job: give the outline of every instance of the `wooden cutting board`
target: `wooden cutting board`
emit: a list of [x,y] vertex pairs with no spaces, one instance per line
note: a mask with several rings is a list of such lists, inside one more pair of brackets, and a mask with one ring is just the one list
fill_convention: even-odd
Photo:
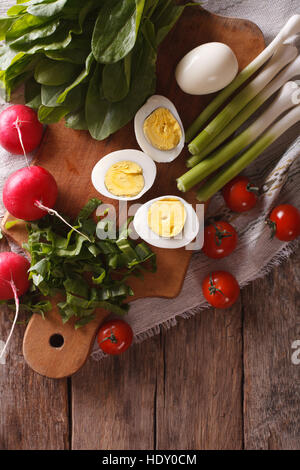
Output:
[[[214,41],[228,44],[234,50],[241,70],[261,52],[265,46],[263,35],[257,26],[249,21],[222,17],[210,13],[197,6],[187,8],[175,27],[160,47],[157,66],[157,93],[167,96],[175,105],[186,129],[212,97],[197,97],[184,94],[177,85],[174,76],[174,72],[177,62],[191,49],[203,43]],[[92,197],[99,197],[104,202],[118,206],[117,202],[103,197],[97,193],[91,183],[90,177],[92,169],[98,160],[110,152],[121,149],[137,147],[132,122],[104,141],[98,142],[92,139],[88,133],[65,128],[63,123],[49,126],[37,155],[35,162],[50,171],[58,183],[59,195],[56,207],[62,213],[75,216],[83,205]],[[108,313],[102,310],[97,311],[96,319],[85,327],[75,331],[72,320],[63,326],[53,298],[53,310],[44,320],[36,314],[31,318],[25,334],[23,348],[25,359],[32,368],[40,374],[55,378],[69,376],[78,370],[85,362],[93,344],[98,327]],[[180,291],[192,252],[184,249],[168,250],[153,248],[157,255],[158,272],[154,274],[146,274],[144,281],[135,278],[130,282],[137,298],[157,296],[171,298],[177,296]],[[167,194],[182,195],[176,189],[176,178],[185,172],[186,148],[182,155],[171,164],[157,164],[158,174],[152,189],[136,202],[143,203],[152,198]],[[26,240],[26,232],[22,223],[9,230],[6,234],[20,245]],[[191,191],[185,195],[189,202],[196,204],[195,193]],[[4,221],[12,220],[8,214]]]

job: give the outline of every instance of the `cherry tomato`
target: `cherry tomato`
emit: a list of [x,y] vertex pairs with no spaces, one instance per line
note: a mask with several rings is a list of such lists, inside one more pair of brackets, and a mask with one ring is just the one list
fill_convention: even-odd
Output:
[[210,274],[203,280],[202,287],[203,293],[205,298],[213,307],[222,309],[231,307],[237,300],[239,296],[240,289],[238,283],[235,278],[232,274],[226,271],[215,271]]
[[238,238],[236,230],[234,229],[232,225],[224,221],[221,221],[207,226],[204,230],[204,244],[202,250],[208,257],[216,259],[224,258],[234,251],[236,247]]
[[272,239],[275,235],[280,241],[290,241],[296,239],[300,234],[300,211],[295,207],[289,204],[283,204],[278,206],[273,209],[268,220],[268,224],[271,228],[272,232]]
[[233,212],[237,212],[239,213],[248,211],[253,208],[256,204],[258,197],[258,188],[251,183],[247,177],[243,176],[238,176],[232,180],[224,186],[222,193],[225,201],[227,205]]
[[133,332],[129,324],[122,320],[112,320],[103,324],[100,328],[98,332],[97,339],[99,347],[106,353],[113,355],[117,355],[122,353],[128,349],[132,343],[133,337]]

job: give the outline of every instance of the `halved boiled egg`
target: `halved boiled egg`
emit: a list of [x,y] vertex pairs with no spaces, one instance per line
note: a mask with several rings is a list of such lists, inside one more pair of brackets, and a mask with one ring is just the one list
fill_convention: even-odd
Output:
[[156,162],[171,162],[180,154],[184,146],[185,138],[183,126],[178,113],[174,105],[170,100],[163,96],[157,95],[153,95],[140,109],[135,116],[134,125],[135,133],[137,141],[142,150]]
[[136,213],[133,222],[135,230],[141,239],[156,247],[173,249],[185,246],[192,242],[197,237],[200,226],[198,217],[191,204],[187,203],[184,199],[176,196],[162,196],[149,201],[140,207]]
[[152,187],[156,177],[156,165],[150,157],[141,151],[132,149],[126,149],[113,152],[107,155],[97,162],[92,171],[91,179],[96,190],[101,194],[112,199],[123,200],[134,200],[139,198]]

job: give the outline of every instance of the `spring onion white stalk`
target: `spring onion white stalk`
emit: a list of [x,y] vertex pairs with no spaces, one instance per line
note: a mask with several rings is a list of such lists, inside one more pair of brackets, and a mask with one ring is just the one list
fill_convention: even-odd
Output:
[[227,162],[253,142],[281,115],[292,107],[298,104],[298,95],[300,88],[296,82],[289,82],[284,85],[276,98],[264,113],[248,128],[229,143],[195,166],[179,178],[177,180],[178,189],[182,191],[187,191],[200,182]]
[[191,154],[199,154],[228,124],[252,99],[258,95],[279,72],[298,55],[298,51],[296,47],[289,45],[283,45],[274,55],[268,64],[263,69],[256,78],[255,78],[232,99],[231,101],[206,127],[188,146]]
[[202,202],[206,201],[210,198],[251,163],[267,148],[291,127],[300,121],[300,105],[297,105],[281,119],[259,139],[244,153],[238,158],[223,169],[217,174],[208,180],[197,192],[197,199]]
[[200,129],[228,98],[259,69],[267,62],[278,49],[289,37],[294,36],[300,33],[300,15],[296,14],[289,19],[285,25],[274,39],[249,65],[245,67],[229,85],[216,96],[216,97],[204,110],[189,128],[186,132],[186,142],[190,142]]
[[300,54],[295,60],[291,63],[266,86],[259,94],[259,95],[250,102],[225,128],[200,154],[192,156],[187,160],[186,164],[189,169],[196,165],[223,143],[227,139],[253,114],[277,91],[286,83],[299,75],[300,77]]

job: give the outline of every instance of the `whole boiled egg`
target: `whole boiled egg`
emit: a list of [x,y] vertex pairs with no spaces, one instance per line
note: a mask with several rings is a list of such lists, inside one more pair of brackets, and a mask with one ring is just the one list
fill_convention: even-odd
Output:
[[135,230],[141,239],[154,246],[162,248],[173,249],[183,247],[192,242],[198,235],[200,225],[198,217],[191,204],[187,203],[184,199],[176,196],[162,196],[149,201],[141,206],[137,211],[134,217],[133,223]]
[[92,171],[91,179],[96,190],[101,194],[112,199],[123,200],[134,200],[139,198],[152,187],[156,177],[156,165],[150,157],[141,151],[132,149],[126,149],[110,153],[97,162]]
[[211,42],[199,46],[190,51],[181,59],[176,68],[175,74],[178,85],[184,92],[193,95],[204,95],[216,92],[224,88],[231,83],[238,73],[238,61],[233,51],[228,45],[217,42]]
[[185,137],[182,123],[178,113],[174,105],[170,100],[163,96],[157,95],[153,95],[140,109],[135,116],[134,125],[135,133],[137,141],[141,149],[155,161],[168,163],[174,160],[181,152],[184,146]]

